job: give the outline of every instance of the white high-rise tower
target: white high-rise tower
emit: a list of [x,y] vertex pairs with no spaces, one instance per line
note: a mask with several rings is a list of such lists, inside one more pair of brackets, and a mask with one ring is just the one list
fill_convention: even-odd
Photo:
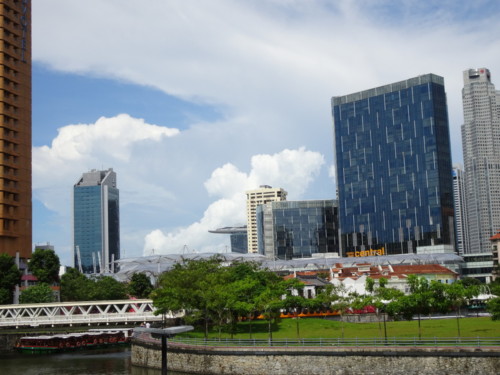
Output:
[[286,201],[287,192],[281,188],[273,188],[267,185],[261,185],[259,189],[246,191],[247,199],[247,227],[248,249],[249,253],[258,253],[258,243],[256,215],[256,210],[257,206],[270,202],[279,201]]
[[465,176],[463,168],[459,163],[453,166],[452,176],[453,178],[453,189],[454,201],[455,217],[457,250],[460,255],[468,252],[467,248],[468,242],[468,232],[467,219],[465,207],[466,198],[465,189]]
[[491,251],[490,237],[496,234],[500,229],[500,93],[491,82],[491,76],[489,70],[484,68],[464,70],[464,87],[462,91],[464,120],[462,127],[463,152],[466,180],[465,179],[467,223],[468,227],[468,243],[465,247],[466,253],[473,254],[486,253]]

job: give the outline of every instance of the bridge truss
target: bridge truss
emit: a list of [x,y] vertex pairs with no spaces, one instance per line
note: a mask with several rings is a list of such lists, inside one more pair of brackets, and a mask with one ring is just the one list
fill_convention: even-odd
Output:
[[[147,299],[139,300],[128,300],[104,301],[52,303],[40,304],[0,305],[0,327],[52,326],[59,325],[64,325],[68,326],[77,325],[118,324],[131,324],[139,322],[143,322],[162,321],[163,315],[154,315],[154,307],[151,300]],[[172,318],[172,316],[167,316],[167,318]]]

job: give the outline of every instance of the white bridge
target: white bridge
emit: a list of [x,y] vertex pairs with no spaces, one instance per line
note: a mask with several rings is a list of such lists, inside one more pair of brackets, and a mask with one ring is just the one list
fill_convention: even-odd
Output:
[[[75,302],[32,304],[6,305],[0,305],[0,327],[52,326],[59,325],[64,325],[68,326],[77,325],[118,324],[135,324],[138,322],[143,322],[162,321],[163,315],[154,315],[154,308],[151,299],[141,299],[139,300],[128,300]],[[173,318],[169,314],[166,318]]]

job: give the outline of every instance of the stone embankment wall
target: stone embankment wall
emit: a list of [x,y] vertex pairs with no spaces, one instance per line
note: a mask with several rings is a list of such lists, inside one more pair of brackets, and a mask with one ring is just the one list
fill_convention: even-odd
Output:
[[15,345],[18,339],[24,335],[18,334],[0,334],[0,352],[3,352],[12,351],[15,349]]
[[[415,348],[346,348],[333,347],[311,348],[304,347],[288,348],[249,348],[195,347],[169,343],[167,356],[168,370],[198,374],[238,375],[371,375],[385,374],[390,375],[434,375],[439,374],[468,375],[472,374],[497,375],[500,368],[500,348],[458,348],[454,349],[434,348],[419,349]],[[161,350],[160,345],[135,339],[132,344],[132,363],[138,366],[156,368],[161,368]]]

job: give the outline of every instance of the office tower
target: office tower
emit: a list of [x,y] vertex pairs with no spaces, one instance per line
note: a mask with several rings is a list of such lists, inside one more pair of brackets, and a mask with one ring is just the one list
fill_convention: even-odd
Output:
[[342,255],[353,256],[416,253],[453,252],[455,243],[451,156],[446,99],[443,78],[432,74],[422,76],[356,93],[332,98],[339,211],[339,220]]
[[466,180],[465,184],[468,233],[468,253],[474,254],[491,252],[491,245],[490,238],[500,230],[500,94],[491,82],[489,69],[481,68],[465,70],[463,74],[464,86],[462,91],[464,122],[462,129],[463,154]]
[[468,238],[467,233],[468,230],[465,206],[466,195],[465,194],[465,175],[461,165],[458,164],[453,166],[452,176],[453,180],[454,203],[456,232],[456,247],[460,255],[466,253],[467,239]]
[[83,174],[79,181],[74,186],[74,255],[75,267],[86,273],[101,273],[114,272],[114,261],[120,259],[119,199],[119,193],[116,180],[116,173],[111,169],[100,171],[95,169]]
[[286,259],[312,257],[321,254],[325,255],[334,253],[338,254],[339,249],[338,236],[337,200],[312,200],[310,201],[293,201],[271,202],[258,206],[256,212],[258,239],[258,248],[260,253],[271,259]]
[[256,209],[258,205],[264,204],[273,201],[282,201],[286,200],[287,192],[281,188],[273,188],[267,185],[261,185],[259,189],[246,191],[247,199],[247,229],[248,251],[250,253],[258,253],[258,245],[256,221]]
[[0,127],[0,180],[0,253],[5,253],[22,258],[30,258],[32,251],[31,161],[31,0],[13,1],[0,0],[0,37],[2,41],[0,45],[0,114],[1,118]]

